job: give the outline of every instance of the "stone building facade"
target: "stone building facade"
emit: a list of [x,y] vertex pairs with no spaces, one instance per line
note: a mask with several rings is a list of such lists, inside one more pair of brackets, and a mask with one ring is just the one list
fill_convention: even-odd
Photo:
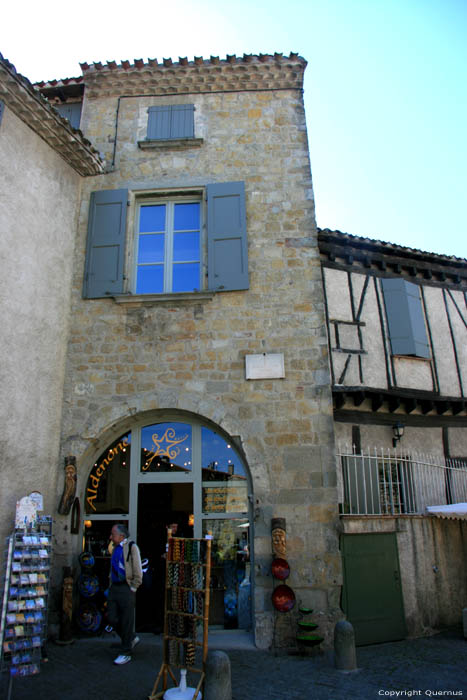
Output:
[[[164,490],[176,511],[193,510],[195,536],[214,528],[215,538],[229,540],[230,551],[247,540],[251,563],[251,606],[247,608],[259,647],[270,646],[274,627],[271,567],[271,518],[286,517],[291,587],[302,604],[315,609],[328,642],[338,615],[341,580],[337,530],[336,478],[324,308],[302,90],[305,61],[294,54],[190,61],[82,65],[84,78],[66,85],[41,84],[42,93],[57,100],[85,85],[80,127],[106,160],[106,173],[83,181],[72,271],[70,325],[64,392],[60,455],[78,459],[78,494],[88,521],[86,536],[102,542],[103,532],[118,515],[152,556],[140,514],[148,493],[159,504],[158,488]],[[176,286],[176,265],[164,274],[173,275],[173,287],[145,287],[140,272],[143,207],[172,207],[193,203],[201,213],[198,282],[189,289]],[[208,494],[204,457],[196,458],[200,431],[221,437],[228,449],[233,446],[249,491],[223,513]],[[144,468],[135,447],[144,443],[148,425],[191,434],[193,461],[182,476]],[[118,257],[120,281],[94,283],[99,253],[91,238],[108,202],[125,232]],[[131,432],[131,472],[121,479],[120,500],[97,508],[104,472],[112,490],[109,454]],[[228,222],[238,216],[246,225],[241,250],[231,236],[212,239],[213,217],[227,196]],[[191,131],[161,133],[148,131],[151,114],[182,112],[188,106]],[[64,565],[81,550],[81,538],[70,536],[66,518],[57,517],[57,527],[63,529],[57,556]],[[252,356],[267,366],[247,380],[246,363]],[[270,358],[283,361],[283,372],[267,374]],[[193,489],[183,507],[181,479]],[[219,589],[228,590],[227,573],[220,572]],[[120,204],[112,200],[113,193],[125,191]],[[155,515],[154,530],[162,526]],[[200,449],[208,449],[203,436]]]
[[[299,604],[310,609],[327,646],[331,646],[334,625],[344,612],[354,621],[353,593],[361,596],[366,617],[372,601],[396,600],[396,613],[356,633],[365,641],[380,641],[379,630],[390,630],[391,638],[424,634],[455,621],[466,595],[465,586],[451,586],[459,567],[465,567],[465,523],[426,518],[427,497],[454,500],[466,485],[465,330],[465,262],[316,228],[302,89],[305,60],[280,54],[192,60],[82,64],[82,77],[32,85],[0,59],[0,130],[2,226],[6,239],[2,288],[8,302],[4,314],[4,421],[2,534],[9,534],[16,500],[32,490],[44,493],[44,509],[54,517],[55,609],[59,608],[62,567],[71,566],[76,573],[75,620],[80,621],[79,553],[91,550],[102,589],[90,604],[102,607],[108,567],[107,536],[114,521],[126,523],[148,560],[154,587],[137,600],[137,625],[155,631],[160,621],[166,525],[176,522],[183,535],[201,537],[212,531],[214,542],[211,624],[253,630],[257,647],[295,646],[295,622],[273,608],[271,521],[285,518],[290,586]],[[389,297],[411,298],[417,287],[416,315],[412,349],[394,344],[401,310]],[[73,514],[59,506],[64,488],[64,462],[78,465]],[[384,559],[394,567],[366,588],[362,584]],[[395,424],[406,432],[392,452]],[[367,459],[363,449],[370,443],[382,453]],[[385,580],[398,580],[397,591],[382,589]],[[428,492],[424,485],[427,472],[438,490]],[[432,461],[416,461],[421,446]],[[50,630],[56,634],[58,616],[51,613]]]

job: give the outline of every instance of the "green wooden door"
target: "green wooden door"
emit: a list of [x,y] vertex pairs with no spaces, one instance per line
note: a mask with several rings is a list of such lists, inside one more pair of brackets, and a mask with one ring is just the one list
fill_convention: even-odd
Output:
[[343,559],[344,578],[343,597],[343,609],[354,628],[356,644],[361,645],[398,640],[406,637],[406,628],[400,577],[399,560],[395,533],[342,535],[341,543]]

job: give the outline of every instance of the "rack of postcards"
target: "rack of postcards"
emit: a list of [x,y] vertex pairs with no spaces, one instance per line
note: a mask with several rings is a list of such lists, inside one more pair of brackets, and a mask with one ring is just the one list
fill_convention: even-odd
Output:
[[49,583],[52,549],[52,517],[42,516],[37,518],[34,525],[23,529],[17,529],[7,539],[7,548],[5,559],[5,572],[0,625],[1,653],[1,670],[9,672],[10,678],[27,676],[39,673],[41,660],[46,639]]
[[[166,566],[165,604],[163,651],[163,662],[149,699],[161,698],[167,689],[168,675],[177,687],[177,681],[173,669],[177,668],[182,669],[182,678],[186,672],[200,675],[196,688],[186,688],[186,691],[193,691],[191,698],[195,700],[201,695],[200,691],[205,675],[205,666],[208,648],[208,632],[211,566],[211,533],[203,539],[173,538],[169,532]],[[160,681],[163,689],[156,694]]]

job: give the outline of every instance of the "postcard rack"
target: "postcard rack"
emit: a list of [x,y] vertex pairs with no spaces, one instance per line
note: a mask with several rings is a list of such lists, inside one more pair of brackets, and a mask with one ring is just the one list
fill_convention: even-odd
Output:
[[1,671],[8,672],[10,677],[8,697],[11,693],[12,678],[33,675],[40,672],[40,662],[43,657],[47,634],[47,619],[49,584],[52,549],[52,519],[48,516],[38,517],[34,527],[23,529],[17,529],[6,540],[5,572],[0,623],[0,638],[1,642],[0,663]]
[[[163,662],[148,700],[154,700],[163,696],[167,688],[169,675],[176,688],[178,684],[173,668],[186,669],[188,673],[199,674],[199,680],[191,700],[198,698],[205,676],[205,666],[208,648],[208,629],[210,594],[211,560],[211,543],[212,537],[209,533],[204,539],[172,538],[169,530],[166,566],[164,627],[163,638]],[[156,691],[162,682],[162,690]]]

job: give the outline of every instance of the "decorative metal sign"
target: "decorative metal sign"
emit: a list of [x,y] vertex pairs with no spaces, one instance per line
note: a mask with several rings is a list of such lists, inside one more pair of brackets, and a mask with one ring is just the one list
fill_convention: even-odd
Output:
[[175,428],[170,427],[165,430],[163,435],[159,437],[158,433],[154,433],[151,437],[155,446],[155,450],[148,451],[146,455],[146,460],[142,467],[142,471],[147,471],[153,461],[157,456],[162,457],[166,457],[171,460],[173,460],[179,455],[181,450],[178,446],[188,438],[188,433],[182,437],[177,438]]

